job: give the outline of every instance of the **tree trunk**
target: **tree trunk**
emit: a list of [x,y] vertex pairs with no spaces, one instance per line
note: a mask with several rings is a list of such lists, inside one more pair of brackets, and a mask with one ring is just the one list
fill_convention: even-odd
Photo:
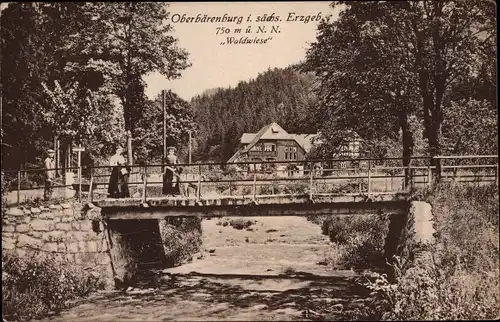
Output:
[[127,152],[128,150],[127,159],[127,163],[129,166],[133,165],[133,161],[132,144],[132,136],[131,131],[127,131]]
[[440,146],[439,142],[440,128],[440,122],[433,121],[428,134],[428,138],[429,144],[430,154],[432,158],[431,165],[435,167],[435,172],[434,174],[436,182],[440,182],[441,178],[441,163],[439,159],[433,157],[440,155]]
[[407,109],[404,109],[399,116],[400,125],[402,130],[403,160],[403,165],[405,168],[404,173],[405,171],[404,180],[404,188],[407,188],[411,181],[411,173],[408,167],[411,161],[411,157],[413,153],[414,143],[413,136],[409,127],[408,116]]
[[124,116],[125,116],[125,129],[127,133],[127,162],[129,166],[133,164],[132,137],[132,128],[131,111],[132,95],[130,91],[130,87],[132,79],[132,63],[131,59],[132,53],[131,54],[132,46],[132,33],[134,28],[133,25],[133,17],[134,3],[128,3],[129,9],[129,20],[128,24],[129,28],[127,35],[127,54],[126,77],[126,104]]

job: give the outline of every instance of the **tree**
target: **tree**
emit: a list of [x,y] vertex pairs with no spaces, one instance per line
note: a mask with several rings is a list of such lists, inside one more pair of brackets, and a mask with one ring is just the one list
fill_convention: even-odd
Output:
[[[163,117],[162,96],[158,95],[155,100],[146,100],[145,107],[142,111],[142,114],[137,116],[136,123],[133,134],[136,148],[135,152],[137,159],[145,162],[148,160],[161,159],[163,154]],[[167,144],[176,146],[182,151],[188,140],[188,135],[189,131],[195,131],[195,124],[193,120],[193,115],[190,104],[176,95],[176,94],[169,90],[165,94],[166,114],[167,120],[166,124]]]
[[[17,167],[21,164],[34,162],[43,150],[52,146],[54,136],[67,136],[69,145],[72,135],[68,135],[72,131],[81,134],[86,132],[85,124],[92,119],[101,123],[92,134],[102,138],[102,129],[109,129],[111,126],[101,126],[108,120],[110,101],[109,85],[105,81],[113,78],[109,64],[102,60],[97,61],[83,52],[72,52],[68,49],[80,42],[88,42],[92,40],[91,36],[82,33],[83,27],[89,24],[85,19],[84,4],[76,3],[11,3],[2,13],[2,96],[4,104],[2,125],[6,130],[6,149],[2,149],[2,157],[7,167]],[[85,105],[86,88],[94,93],[99,106],[97,110],[90,105]],[[61,111],[62,106],[52,99],[56,97],[72,106],[71,110]],[[55,81],[59,84],[54,92],[48,89]],[[101,141],[94,141],[92,147],[100,146]],[[72,88],[74,93],[69,96],[67,90]],[[94,157],[102,153],[94,150]],[[80,138],[87,140],[88,136]],[[56,94],[53,98],[49,94]]]
[[[67,51],[83,53],[94,58],[96,62],[105,62],[109,74],[116,75],[111,81],[114,92],[120,99],[123,107],[125,126],[126,131],[134,132],[135,116],[133,110],[140,106],[141,93],[137,91],[144,75],[156,71],[170,79],[180,77],[180,71],[190,66],[187,61],[188,53],[176,46],[178,40],[169,34],[172,30],[171,25],[165,23],[167,15],[167,7],[164,3],[147,2],[143,3],[133,2],[119,2],[115,3],[86,3],[83,9],[89,23],[81,32],[93,40],[76,42],[68,46]],[[132,159],[132,151],[128,150],[129,163]],[[78,65],[72,72],[78,72],[80,67]]]
[[120,134],[124,133],[123,128],[118,121],[114,112],[109,93],[102,91],[94,92],[87,88],[83,88],[78,82],[71,83],[66,89],[62,88],[59,82],[55,81],[55,86],[53,90],[49,89],[45,83],[41,83],[48,97],[47,102],[44,109],[40,111],[44,121],[51,127],[59,139],[68,145],[66,149],[75,141],[79,144],[86,142],[89,148],[87,152],[92,156],[97,157],[101,152],[110,153],[112,144],[120,141]]
[[452,102],[450,107],[444,111],[444,117],[442,136],[443,146],[443,150],[452,155],[461,155],[496,154],[498,150],[498,111],[492,110],[490,105],[487,101],[463,100],[465,101]]
[[36,162],[36,157],[45,149],[50,146],[53,135],[53,130],[44,123],[39,112],[43,107],[40,103],[43,99],[44,93],[40,85],[42,81],[47,81],[55,71],[48,59],[53,56],[55,46],[59,43],[52,32],[47,32],[44,22],[48,19],[52,4],[32,3],[11,3],[1,13],[1,67],[2,103],[2,128],[4,132],[2,147],[2,166],[8,169],[17,168]]
[[[399,141],[402,147],[403,166],[407,167],[413,154],[414,140],[410,128],[409,117],[415,114],[418,98],[416,90],[408,81],[412,75],[400,69],[399,52],[386,49],[388,41],[386,33],[373,24],[365,21],[365,16],[371,4],[361,3],[350,6],[343,12],[338,20],[331,23],[321,22],[318,28],[319,32],[317,42],[313,44],[307,53],[307,58],[301,69],[315,72],[321,82],[317,90],[320,101],[319,112],[316,112],[317,120],[322,127],[320,140],[327,142],[318,152],[330,155],[339,153],[339,148],[348,143],[352,132],[358,133],[364,140],[378,148],[365,150],[366,156],[375,157],[384,157],[379,152],[388,150],[382,147]],[[410,172],[406,171],[406,178],[408,182]]]
[[195,154],[200,158],[221,161],[227,161],[238,149],[240,136],[246,132],[256,132],[266,125],[272,122],[277,122],[290,133],[317,133],[316,125],[309,116],[314,109],[316,102],[316,97],[312,90],[315,79],[314,75],[302,73],[296,70],[295,66],[291,66],[284,69],[270,69],[258,75],[256,79],[241,82],[234,88],[219,89],[194,97],[191,102],[199,129],[199,133],[197,137],[198,148]]
[[[380,2],[338,2],[346,7],[337,22],[321,24],[317,45],[313,45],[308,62],[316,67],[323,63],[325,72],[321,77],[324,84],[323,102],[339,95],[336,87],[328,86],[329,82],[335,84],[358,82],[363,83],[364,79],[346,75],[337,76],[345,69],[338,70],[338,61],[352,62],[359,58],[357,64],[368,64],[367,68],[363,68],[370,79],[375,80],[374,74],[380,76],[375,84],[387,89],[394,88],[389,92],[396,100],[400,93],[413,97],[418,94],[418,105],[414,106],[416,115],[423,118],[424,136],[428,142],[430,156],[441,155],[441,129],[444,115],[443,110],[451,105],[451,92],[457,81],[479,71],[485,57],[489,57],[494,50],[495,26],[495,5],[485,1],[457,1],[416,1]],[[375,131],[384,131],[382,120],[377,115],[385,117],[391,114],[388,109],[368,109],[374,106],[376,99],[373,95],[365,103],[362,88],[351,92],[353,96],[359,96],[363,107],[355,111],[359,119],[352,122],[356,126],[372,119],[364,128],[373,126]],[[349,31],[360,38],[349,44],[339,35],[348,37]],[[397,90],[397,84],[408,87],[401,92]],[[440,163],[436,160],[438,179],[440,174]],[[402,97],[401,103],[416,101]],[[328,52],[336,64],[331,64],[327,57]],[[409,109],[400,114],[411,114],[413,110]],[[393,118],[387,120],[389,124],[396,124]],[[336,46],[335,41],[339,41],[343,45]],[[355,47],[350,52],[346,46]],[[339,48],[344,49],[339,53],[335,52]],[[348,53],[354,53],[354,57],[349,57]],[[322,55],[314,55],[318,51]],[[368,60],[375,59],[374,63]]]
[[[144,87],[143,76],[156,70],[171,79],[180,76],[180,71],[188,66],[186,52],[176,47],[177,40],[170,35],[171,27],[165,23],[166,7],[163,3],[117,3],[113,4],[95,3],[11,3],[2,13],[2,73],[1,77],[3,105],[2,124],[5,130],[4,145],[9,149],[2,149],[2,159],[14,162],[34,160],[42,150],[52,145],[52,138],[63,129],[42,115],[48,116],[54,106],[46,103],[47,95],[42,86],[43,82],[50,87],[57,80],[64,92],[78,82],[80,88],[89,89],[98,96],[101,121],[109,121],[111,126],[98,125],[93,135],[95,140],[90,148],[101,146],[106,152],[110,143],[115,141],[123,134],[116,117],[122,116],[127,131],[133,130],[136,119],[144,106]],[[123,109],[121,115],[112,108],[114,94],[120,99]],[[91,137],[87,136],[82,139],[87,142]],[[66,119],[73,125],[80,124]],[[85,129],[74,128],[71,130],[80,131]]]

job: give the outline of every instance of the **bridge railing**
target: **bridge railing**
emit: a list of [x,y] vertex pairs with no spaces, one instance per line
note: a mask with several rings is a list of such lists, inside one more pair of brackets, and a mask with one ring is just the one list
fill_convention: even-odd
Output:
[[[413,187],[422,187],[431,185],[436,172],[435,159],[441,160],[441,181],[450,181],[479,184],[498,181],[498,155],[486,156],[442,156],[433,158],[425,157],[412,157],[408,165],[404,165],[402,158],[352,158],[320,160],[254,161],[231,163],[212,163],[178,164],[176,168],[181,169],[178,181],[185,198],[201,199],[207,197],[239,197],[254,198],[258,196],[283,194],[290,195],[307,195],[313,199],[315,195],[332,194],[346,194],[365,195],[404,192]],[[108,198],[108,185],[113,166],[84,166],[64,169],[73,172],[72,180],[62,176],[56,178],[53,189],[52,199],[86,199],[91,201]],[[163,179],[166,164],[143,164],[130,166],[130,174],[128,184],[131,198],[139,198],[144,201],[156,197],[162,197]],[[20,204],[30,199],[43,198],[43,194],[46,169],[29,169],[16,171],[5,171],[6,179],[11,182],[10,202]]]

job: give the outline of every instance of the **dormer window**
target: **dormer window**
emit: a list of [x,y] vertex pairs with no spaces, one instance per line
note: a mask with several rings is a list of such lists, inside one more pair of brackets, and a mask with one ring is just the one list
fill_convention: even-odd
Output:
[[271,129],[272,133],[276,134],[280,132],[279,131],[275,126],[272,126]]

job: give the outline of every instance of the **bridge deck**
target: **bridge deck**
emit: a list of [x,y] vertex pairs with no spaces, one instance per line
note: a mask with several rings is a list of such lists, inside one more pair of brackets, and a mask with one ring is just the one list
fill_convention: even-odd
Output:
[[381,194],[373,195],[369,198],[365,195],[353,194],[349,195],[343,194],[328,194],[323,195],[317,195],[311,200],[308,195],[259,195],[254,198],[238,196],[240,197],[201,198],[198,202],[196,198],[172,198],[164,197],[148,199],[147,203],[142,203],[141,198],[114,199],[107,199],[96,201],[95,205],[102,208],[102,212],[105,218],[126,220],[135,219],[162,219],[166,217],[212,217],[235,216],[294,216],[325,215],[382,213],[389,214],[401,214],[406,212],[408,208],[408,202],[405,194]]

